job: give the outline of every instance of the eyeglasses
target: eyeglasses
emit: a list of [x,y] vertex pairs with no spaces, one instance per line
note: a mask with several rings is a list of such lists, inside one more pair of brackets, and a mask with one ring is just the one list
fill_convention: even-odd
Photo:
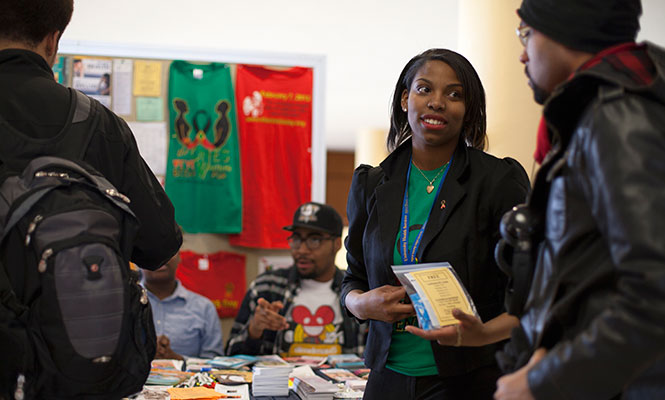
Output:
[[332,236],[327,236],[327,237],[316,234],[310,235],[303,239],[300,235],[294,234],[287,238],[287,241],[291,249],[295,250],[299,249],[304,240],[304,242],[309,250],[314,250],[320,247],[324,240],[331,240],[335,238]]
[[526,25],[521,25],[516,29],[516,33],[522,45],[526,47],[529,38],[532,32],[532,28],[530,26]]

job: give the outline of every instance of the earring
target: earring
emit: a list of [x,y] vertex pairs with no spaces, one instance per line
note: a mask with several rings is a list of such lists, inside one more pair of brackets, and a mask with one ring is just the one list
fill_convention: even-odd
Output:
[[407,112],[407,108],[406,107],[402,107],[403,112]]

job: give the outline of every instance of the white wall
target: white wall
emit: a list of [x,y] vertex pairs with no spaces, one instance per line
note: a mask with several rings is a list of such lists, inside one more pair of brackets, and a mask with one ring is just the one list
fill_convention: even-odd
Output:
[[530,175],[534,169],[533,152],[536,141],[536,132],[542,108],[533,101],[533,94],[527,83],[523,65],[517,60],[523,49],[515,34],[519,19],[515,11],[519,6],[522,0],[474,0],[460,2],[459,11],[459,49],[470,61],[477,71],[485,87],[487,106],[487,131],[489,143],[488,152],[498,157],[511,157],[517,159]]
[[185,1],[159,0],[76,0],[74,16],[62,39],[170,46],[190,46],[231,50],[321,54],[327,57],[326,101],[325,126],[327,147],[331,149],[350,150],[354,149],[356,131],[363,128],[388,126],[390,96],[399,72],[409,58],[430,47],[454,47],[457,41],[457,0],[414,0],[408,3],[400,0],[344,0],[328,1],[294,0],[277,1],[271,0],[191,0]]
[[640,21],[641,29],[638,35],[638,41],[648,40],[661,46],[665,47],[665,0],[642,0],[643,14]]
[[[327,148],[337,150],[353,150],[357,131],[388,127],[390,97],[400,71],[409,58],[430,47],[446,47],[456,50],[474,45],[473,40],[488,40],[458,36],[473,30],[473,26],[460,27],[458,18],[459,0],[346,0],[326,1],[304,0],[254,0],[189,0],[184,2],[171,0],[76,0],[73,19],[63,38],[67,40],[82,40],[114,43],[180,47],[187,46],[247,51],[321,54],[327,56],[325,127]],[[639,40],[646,39],[665,46],[665,0],[643,0],[644,15]],[[494,133],[490,132],[491,146],[503,154],[508,147],[502,139],[491,141]],[[487,7],[487,0],[464,0],[463,7]],[[480,71],[488,92],[497,85],[493,77]],[[519,1],[501,1],[512,13]],[[533,146],[528,141],[515,146]],[[504,56],[517,60],[513,53]],[[500,122],[495,129],[504,129]]]

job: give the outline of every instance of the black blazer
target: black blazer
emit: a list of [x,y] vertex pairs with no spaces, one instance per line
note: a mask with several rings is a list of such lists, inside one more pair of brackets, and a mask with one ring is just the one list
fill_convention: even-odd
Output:
[[[503,300],[507,278],[498,268],[493,257],[494,248],[499,238],[499,222],[504,213],[514,206],[524,201],[530,187],[528,177],[519,163],[511,158],[500,159],[478,150],[468,147],[461,140],[454,154],[453,162],[432,210],[417,256],[421,263],[446,261],[451,264],[470,294],[484,322],[504,312]],[[396,285],[397,280],[390,267],[400,223],[401,210],[407,170],[411,157],[411,140],[409,139],[389,155],[380,165],[370,172],[371,166],[361,165],[354,173],[347,206],[349,233],[345,242],[348,266],[342,286],[342,305],[349,291],[356,289],[367,291],[387,284]],[[459,347],[442,346],[433,340],[432,347],[440,376],[460,375],[482,366],[495,363],[494,354],[499,348],[500,343],[481,347]],[[382,369],[385,365],[391,340],[392,324],[371,320],[365,355],[366,364],[373,369]],[[445,209],[440,206],[445,199]]]

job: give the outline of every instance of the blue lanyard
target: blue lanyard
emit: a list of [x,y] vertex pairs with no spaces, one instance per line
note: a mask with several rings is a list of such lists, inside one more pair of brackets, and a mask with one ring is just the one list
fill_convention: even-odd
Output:
[[409,216],[409,203],[408,192],[409,182],[412,162],[410,159],[407,175],[405,192],[403,202],[401,218],[401,232],[400,239],[401,255],[403,264],[417,264],[418,260],[416,256],[423,235],[432,210],[433,209],[442,187],[449,169],[452,163],[452,156],[443,174],[440,182],[431,208],[426,220],[421,227],[411,250],[411,252],[408,251]]

